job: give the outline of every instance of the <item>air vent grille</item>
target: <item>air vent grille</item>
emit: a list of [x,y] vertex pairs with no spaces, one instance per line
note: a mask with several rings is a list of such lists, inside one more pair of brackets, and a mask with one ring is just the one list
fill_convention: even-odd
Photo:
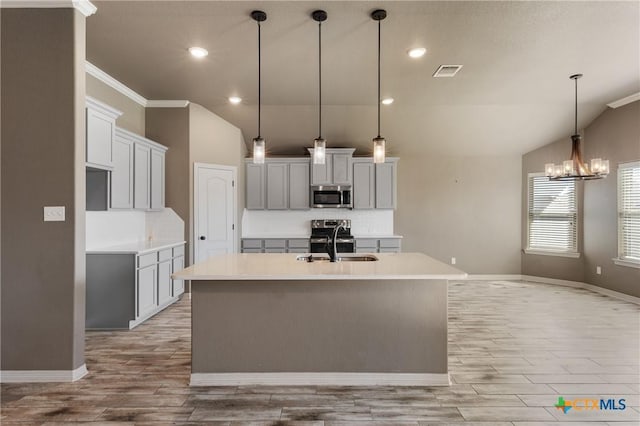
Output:
[[456,75],[458,71],[462,68],[462,65],[441,65],[436,71],[433,75],[433,77],[452,77]]

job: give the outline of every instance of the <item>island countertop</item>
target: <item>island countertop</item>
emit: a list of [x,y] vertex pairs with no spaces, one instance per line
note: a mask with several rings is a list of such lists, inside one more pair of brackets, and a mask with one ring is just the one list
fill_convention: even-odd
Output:
[[402,279],[411,280],[417,279],[450,280],[467,278],[467,274],[453,267],[421,253],[376,253],[377,261],[355,262],[307,262],[296,259],[300,254],[248,254],[229,254],[213,257],[207,260],[193,265],[172,275],[175,279],[212,281],[255,280],[376,280]]

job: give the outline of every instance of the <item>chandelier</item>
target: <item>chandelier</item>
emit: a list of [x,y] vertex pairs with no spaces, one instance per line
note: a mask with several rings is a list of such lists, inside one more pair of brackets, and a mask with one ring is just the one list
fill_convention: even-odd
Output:
[[586,164],[582,159],[581,146],[582,137],[578,134],[577,123],[577,80],[582,77],[582,74],[576,74],[569,77],[575,81],[575,110],[574,133],[571,137],[572,143],[572,148],[570,160],[566,160],[561,164],[549,163],[545,164],[545,175],[551,180],[568,181],[601,179],[605,177],[609,174],[609,161],[596,158],[590,160],[590,165]]

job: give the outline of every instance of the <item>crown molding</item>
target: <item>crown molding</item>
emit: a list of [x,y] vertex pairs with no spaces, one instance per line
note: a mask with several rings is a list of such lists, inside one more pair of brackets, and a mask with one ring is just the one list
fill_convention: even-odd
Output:
[[124,95],[130,98],[130,99],[144,107],[147,107],[148,100],[119,81],[86,60],[85,68],[87,73]]
[[640,100],[640,92],[638,92],[626,97],[612,102],[606,105],[609,107],[612,108],[617,108],[636,101]]
[[190,102],[187,100],[147,100],[147,107],[152,108],[183,108],[188,106]]
[[87,17],[97,12],[97,7],[88,0],[4,0],[0,3],[2,8],[74,8],[80,12],[86,17]]

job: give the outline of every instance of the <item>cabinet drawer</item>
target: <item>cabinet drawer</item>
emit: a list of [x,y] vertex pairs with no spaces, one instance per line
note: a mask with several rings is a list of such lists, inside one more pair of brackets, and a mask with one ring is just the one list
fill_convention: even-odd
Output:
[[356,248],[371,248],[376,249],[377,247],[377,240],[375,239],[356,239]]
[[380,239],[379,247],[382,249],[383,248],[399,248],[400,246],[400,239],[394,238],[386,238],[384,239]]
[[242,253],[262,253],[262,249],[258,248],[243,248],[242,251]]
[[154,264],[157,263],[157,253],[155,252],[138,256],[138,268],[143,268]]
[[172,257],[172,249],[169,248],[169,249],[160,250],[158,253],[158,261],[160,262],[171,259]]
[[297,248],[308,249],[309,247],[309,239],[292,239],[288,240],[288,247],[291,248]]
[[184,245],[182,245],[173,248],[173,257],[185,256],[184,255],[185,250]]
[[242,242],[242,247],[245,248],[254,249],[258,249],[262,248],[262,241],[264,240],[256,239],[243,239]]
[[389,247],[385,248],[381,248],[379,249],[379,253],[398,253],[400,252],[400,248],[398,247]]
[[265,240],[265,247],[266,249],[273,248],[280,248],[284,249],[286,246],[286,240],[282,239],[269,239]]
[[266,248],[264,252],[267,253],[285,253],[285,248],[283,247],[281,248]]

